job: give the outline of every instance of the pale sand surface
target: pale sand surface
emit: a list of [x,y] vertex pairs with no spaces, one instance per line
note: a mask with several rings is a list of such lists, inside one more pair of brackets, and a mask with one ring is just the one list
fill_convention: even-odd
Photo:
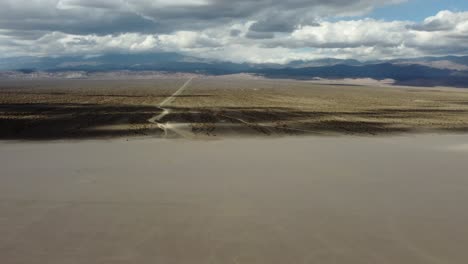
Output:
[[468,135],[419,135],[398,137],[307,137],[264,139],[238,139],[199,141],[155,139],[61,142],[0,142],[0,263],[10,264],[127,263],[235,263],[359,263],[395,263],[399,264],[438,263],[462,264],[468,262],[468,147]]

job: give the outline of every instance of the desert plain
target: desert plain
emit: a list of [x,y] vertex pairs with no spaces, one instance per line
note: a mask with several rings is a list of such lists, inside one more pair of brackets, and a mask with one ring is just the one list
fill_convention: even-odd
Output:
[[156,80],[12,80],[0,82],[0,262],[11,264],[122,263],[171,263],[175,264],[218,263],[323,263],[383,263],[414,264],[465,263],[468,258],[468,212],[465,208],[468,201],[468,93],[464,89],[369,86],[251,78],[183,76],[160,78]]
[[204,138],[242,136],[332,135],[341,134],[376,135],[421,132],[468,132],[468,89],[399,87],[330,83],[331,84],[288,80],[275,80],[238,76],[212,77],[189,75],[145,80],[13,80],[0,82],[0,139],[56,139],[109,138],[139,136]]

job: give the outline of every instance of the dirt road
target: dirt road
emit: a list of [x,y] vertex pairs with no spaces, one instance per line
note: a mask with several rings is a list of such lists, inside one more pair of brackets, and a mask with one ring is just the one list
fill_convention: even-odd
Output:
[[176,99],[177,96],[181,95],[184,91],[190,84],[195,77],[192,77],[186,81],[179,89],[170,96],[160,103],[157,107],[163,110],[160,114],[154,116],[148,120],[151,123],[155,124],[164,131],[164,135],[167,137],[169,131],[171,131],[182,137],[190,137],[192,134],[185,132],[177,127],[173,125],[168,122],[162,124],[161,120],[172,112],[171,108],[164,108]]

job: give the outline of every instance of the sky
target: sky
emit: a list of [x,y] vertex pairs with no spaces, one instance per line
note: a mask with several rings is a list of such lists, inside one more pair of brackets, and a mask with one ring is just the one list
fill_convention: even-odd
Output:
[[440,11],[445,10],[454,11],[452,12],[468,11],[468,1],[460,0],[413,0],[409,1],[406,1],[398,5],[385,6],[382,8],[377,8],[368,16],[376,19],[395,20],[402,20],[421,21],[430,16],[432,16]]
[[65,56],[70,55],[95,56],[111,53],[136,53],[175,52],[208,59],[260,63],[286,63],[293,60],[310,60],[324,58],[371,60],[427,56],[468,55],[468,1],[464,0],[250,0],[50,0],[0,0],[0,58],[22,56]]

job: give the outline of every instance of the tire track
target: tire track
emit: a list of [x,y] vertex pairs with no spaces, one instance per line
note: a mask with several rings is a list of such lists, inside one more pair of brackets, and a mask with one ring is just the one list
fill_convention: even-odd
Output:
[[178,95],[182,94],[185,89],[190,85],[194,77],[190,77],[175,93],[168,97],[157,106],[164,111],[159,114],[154,116],[147,120],[150,123],[155,124],[164,131],[164,135],[167,136],[169,130],[176,134],[185,138],[190,137],[189,133],[186,132],[167,122],[165,124],[161,123],[161,120],[172,112],[172,109],[164,107],[170,104],[175,100]]

